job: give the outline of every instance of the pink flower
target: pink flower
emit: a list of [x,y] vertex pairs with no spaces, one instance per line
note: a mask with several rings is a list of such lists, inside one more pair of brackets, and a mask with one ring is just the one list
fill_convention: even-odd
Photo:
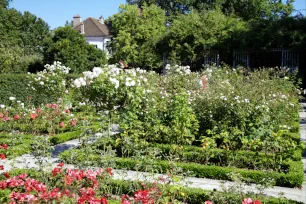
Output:
[[4,114],[2,113],[0,113],[0,118],[3,118],[4,116]]
[[76,119],[72,119],[71,122],[71,124],[73,127],[76,126],[77,122]]
[[3,119],[5,122],[10,120],[10,117],[4,117]]
[[212,202],[208,200],[203,203],[205,204],[212,204]]
[[59,126],[62,128],[65,126],[64,122],[60,122]]
[[37,115],[38,114],[32,113],[30,116],[30,117],[32,120],[36,119]]
[[6,144],[2,144],[1,146],[0,144],[0,149],[8,150],[6,149],[8,149],[8,145]]
[[69,114],[71,112],[69,111],[71,110],[67,109],[66,108],[65,113]]
[[253,204],[253,202],[251,198],[245,198],[242,202],[242,204]]

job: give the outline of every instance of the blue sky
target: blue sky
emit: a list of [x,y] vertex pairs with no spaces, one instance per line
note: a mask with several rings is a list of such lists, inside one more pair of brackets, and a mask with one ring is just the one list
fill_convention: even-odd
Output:
[[[97,18],[102,15],[106,18],[116,13],[120,4],[123,4],[127,1],[123,0],[13,0],[10,7],[14,8],[22,12],[29,11],[39,17],[43,19],[50,25],[51,29],[61,26],[65,24],[66,20],[72,20],[73,15],[80,14],[83,19],[89,17],[93,17]],[[296,10],[304,9],[306,8],[306,0],[295,0],[295,6]],[[305,16],[305,10],[301,11]]]

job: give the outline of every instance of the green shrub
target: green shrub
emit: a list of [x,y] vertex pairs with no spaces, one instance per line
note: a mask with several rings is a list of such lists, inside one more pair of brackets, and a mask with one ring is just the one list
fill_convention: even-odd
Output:
[[58,134],[55,136],[50,137],[50,139],[49,139],[52,144],[55,145],[66,142],[67,141],[79,138],[81,133],[83,132],[81,131],[77,131],[73,132],[69,132],[60,134]]
[[[288,172],[284,173],[280,173],[275,171],[269,171],[249,170],[230,167],[210,166],[193,163],[188,163],[176,162],[175,165],[180,168],[185,172],[192,172],[193,176],[200,178],[208,178],[220,180],[231,180],[230,173],[238,173],[242,175],[248,181],[254,183],[260,183],[264,180],[269,179],[274,179],[275,183],[279,186],[290,187],[301,187],[304,180],[304,176],[303,163],[300,161],[296,162],[292,161],[288,161],[283,164],[288,166]],[[60,158],[64,160],[69,163],[76,164],[85,161],[96,163],[96,165],[99,165],[100,157],[98,154],[87,155],[80,150],[70,150],[64,152],[60,154]],[[128,158],[113,158],[116,164],[116,168],[123,169],[143,171],[147,170],[145,165],[142,165],[142,161],[132,159]],[[159,160],[155,160],[155,170],[161,173],[166,173],[171,167],[168,161]],[[73,161],[69,160],[71,154],[78,156]]]
[[1,74],[0,77],[0,88],[1,86],[0,93],[1,97],[0,98],[0,104],[9,104],[9,97],[14,97],[18,100],[24,102],[28,102],[30,95],[32,98],[32,102],[36,104],[40,104],[45,103],[52,100],[48,94],[42,95],[41,93],[28,89],[29,85],[28,87],[29,82],[26,74]]

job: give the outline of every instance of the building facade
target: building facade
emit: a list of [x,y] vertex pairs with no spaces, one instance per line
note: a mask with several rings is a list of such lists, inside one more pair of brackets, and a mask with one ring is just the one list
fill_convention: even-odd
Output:
[[107,49],[107,45],[109,44],[111,40],[111,36],[109,33],[109,29],[107,25],[105,24],[104,19],[102,16],[98,19],[97,19],[90,17],[83,21],[80,15],[77,15],[73,17],[73,28],[81,33],[85,38],[88,43],[104,51],[109,54],[110,54],[109,50]]

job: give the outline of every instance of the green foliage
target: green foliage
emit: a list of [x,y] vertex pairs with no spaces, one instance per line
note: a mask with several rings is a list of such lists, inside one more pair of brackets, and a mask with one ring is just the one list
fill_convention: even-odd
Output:
[[17,100],[24,102],[28,102],[29,100],[28,96],[32,96],[32,102],[35,104],[49,103],[47,102],[50,101],[55,100],[49,96],[51,95],[46,94],[42,94],[42,93],[27,89],[29,82],[29,81],[26,74],[3,74],[1,75],[0,76],[0,87],[1,85],[0,94],[1,95],[0,102],[2,104],[7,104],[9,101],[9,97],[16,97]]
[[121,5],[120,8],[119,13],[109,18],[112,23],[111,33],[113,37],[111,44],[112,52],[112,61],[116,63],[122,60],[126,63],[136,67],[137,66],[152,68],[156,68],[161,66],[161,56],[156,49],[156,42],[158,42],[166,30],[165,25],[165,18],[164,11],[155,5],[149,5],[151,6],[144,5],[140,13],[137,6],[127,5]]
[[49,139],[52,144],[53,145],[57,145],[65,142],[70,140],[77,139],[79,138],[82,133],[82,131],[77,131],[73,132],[69,132],[58,134],[49,138]]
[[238,20],[234,18],[225,16],[220,10],[213,10],[201,13],[194,11],[188,14],[179,16],[174,19],[170,27],[169,31],[161,43],[164,44],[168,44],[168,48],[169,58],[172,62],[183,62],[192,65],[193,62],[203,59],[203,55],[207,54],[206,52],[211,49],[217,49],[217,47],[222,45],[232,34],[246,30],[245,23]]
[[233,14],[243,18],[244,20],[257,19],[277,19],[284,16],[288,16],[292,13],[293,9],[293,0],[289,0],[284,3],[282,1],[268,0],[253,0],[251,1],[247,0],[127,0],[127,3],[132,4],[136,4],[140,7],[145,4],[149,5],[154,4],[159,6],[163,9],[169,14],[176,15],[181,14],[185,14],[193,10],[197,10],[210,9],[220,8],[225,14],[231,15]]
[[36,71],[36,69],[40,69],[42,66],[42,51],[41,49],[43,40],[49,35],[49,28],[48,24],[41,19],[32,14],[27,11],[23,14],[14,9],[0,9],[0,43],[1,41],[0,50],[0,73],[24,73],[28,71],[30,65],[32,71]]
[[[257,170],[249,170],[241,169],[230,167],[210,166],[193,163],[188,163],[176,162],[175,165],[180,168],[181,168],[183,172],[189,172],[196,177],[201,178],[208,178],[220,180],[232,180],[230,173],[239,173],[246,181],[254,183],[262,183],[263,180],[270,179],[274,180],[277,186],[292,187],[301,187],[304,180],[303,164],[301,161],[297,162],[290,161],[285,164],[289,166],[289,171],[286,173],[281,173],[274,171],[270,171],[266,172]],[[80,150],[70,150],[60,154],[60,158],[70,163],[75,164],[82,162],[85,160],[92,163],[97,165],[101,165],[99,162],[99,154],[94,154],[88,155]],[[142,171],[148,171],[147,166],[138,160],[133,159],[129,158],[115,158],[116,168],[123,169]],[[164,173],[168,172],[171,168],[171,164],[167,161],[159,160],[155,160],[155,167],[154,172]],[[73,158],[73,160],[69,159],[72,154],[78,156]]]
[[83,35],[82,35],[71,27],[67,26],[65,27],[61,27],[55,30],[52,36],[48,38],[44,41],[44,58],[47,63],[51,64],[55,61],[59,61],[71,68],[71,73],[80,73],[84,71],[88,71],[94,67],[99,67],[106,63],[106,56],[104,52],[95,48],[87,43]]

